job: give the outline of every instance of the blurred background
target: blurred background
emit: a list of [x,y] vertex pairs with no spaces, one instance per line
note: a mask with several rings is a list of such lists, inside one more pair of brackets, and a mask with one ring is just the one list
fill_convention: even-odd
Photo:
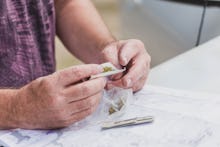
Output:
[[[136,38],[140,39],[144,42],[146,47],[152,58],[152,67],[162,63],[167,60],[178,55],[215,37],[220,35],[220,0],[92,0],[97,8],[106,24],[117,39],[123,39]],[[57,69],[60,69],[81,63],[80,61],[70,55],[64,48],[65,48],[60,41],[56,37],[56,47]]]
[[[114,36],[120,39],[121,38],[121,31],[120,27],[121,25],[119,15],[119,4],[118,0],[92,0],[95,6],[101,15],[106,24]],[[74,65],[81,64],[81,62],[76,58],[71,55],[70,54],[65,48],[58,38],[56,38],[56,52],[57,66],[57,70],[62,69],[66,67]]]

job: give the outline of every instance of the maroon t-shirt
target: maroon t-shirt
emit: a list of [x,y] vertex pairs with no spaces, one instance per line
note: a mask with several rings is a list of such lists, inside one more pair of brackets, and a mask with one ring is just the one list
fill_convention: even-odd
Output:
[[55,15],[54,4],[53,0],[0,0],[0,87],[20,87],[39,77],[47,75],[55,71],[54,43],[55,31]]

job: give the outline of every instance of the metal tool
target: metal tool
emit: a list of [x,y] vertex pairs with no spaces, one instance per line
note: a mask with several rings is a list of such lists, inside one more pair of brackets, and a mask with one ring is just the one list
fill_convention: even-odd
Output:
[[135,125],[147,123],[152,123],[154,121],[154,117],[152,116],[148,116],[144,117],[138,117],[130,119],[117,121],[113,121],[103,122],[101,126],[103,130],[104,129],[109,129],[118,127],[122,127]]

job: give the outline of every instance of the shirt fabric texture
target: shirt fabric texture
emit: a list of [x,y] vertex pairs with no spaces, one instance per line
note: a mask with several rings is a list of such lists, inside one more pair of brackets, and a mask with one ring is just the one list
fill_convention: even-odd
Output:
[[54,43],[55,35],[55,19],[54,0],[0,0],[0,87],[3,88],[11,87],[16,88],[23,86],[28,83],[37,78],[43,76],[53,73],[55,70]]

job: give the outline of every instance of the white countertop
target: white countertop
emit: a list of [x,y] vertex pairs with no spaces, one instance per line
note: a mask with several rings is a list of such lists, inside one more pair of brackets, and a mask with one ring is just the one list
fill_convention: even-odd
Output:
[[45,131],[23,130],[19,129],[13,130],[0,131],[0,146],[15,146],[19,147],[28,146],[42,147],[40,146],[58,147],[135,147],[220,147],[220,95],[180,91],[174,89],[181,89],[197,91],[214,92],[219,93],[220,83],[220,68],[218,68],[220,63],[220,37],[211,41],[152,69],[149,79],[150,84],[175,88],[171,89],[145,85],[143,89],[134,95],[135,102],[129,106],[124,115],[116,120],[127,119],[136,117],[152,115],[155,119],[154,123],[107,130],[101,130],[99,121],[96,123],[84,120],[80,123],[61,130],[43,130]]
[[135,94],[134,98],[137,99],[134,103],[129,106],[124,115],[119,118],[114,119],[116,120],[127,119],[131,118],[147,116],[151,115],[155,118],[153,123],[105,130],[101,130],[99,122],[82,121],[82,122],[64,129],[58,130],[47,130],[43,131],[25,130],[0,131],[0,146],[25,147],[29,146],[34,147],[42,147],[46,146],[53,147],[220,147],[220,102],[219,95],[214,95],[198,93],[191,93],[164,88],[154,87],[146,85],[141,91]]
[[172,88],[179,89],[189,90],[194,91],[198,91],[214,93],[220,93],[220,36],[214,39],[189,51],[174,58],[156,67],[151,70],[148,82],[149,84],[154,85]]

